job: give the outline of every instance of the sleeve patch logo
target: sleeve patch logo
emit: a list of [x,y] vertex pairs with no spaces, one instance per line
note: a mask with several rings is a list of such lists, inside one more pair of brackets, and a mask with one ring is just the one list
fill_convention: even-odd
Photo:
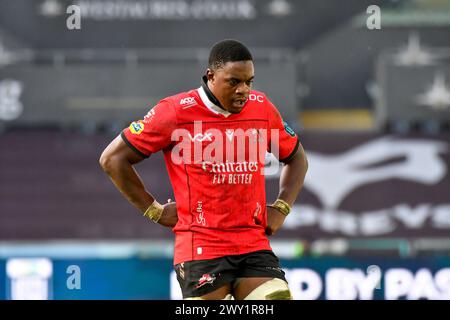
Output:
[[129,127],[130,132],[133,134],[134,134],[138,135],[142,133],[144,129],[144,123],[141,121],[135,121],[137,122],[132,122]]
[[289,126],[284,120],[283,122],[285,131],[292,137],[296,136],[295,135],[295,134],[294,130],[290,127]]

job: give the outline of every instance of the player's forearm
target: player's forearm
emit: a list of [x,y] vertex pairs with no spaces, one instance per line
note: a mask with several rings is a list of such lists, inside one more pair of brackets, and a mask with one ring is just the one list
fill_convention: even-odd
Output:
[[299,149],[295,156],[291,160],[291,161],[283,166],[280,177],[280,190],[278,198],[283,200],[287,202],[291,206],[292,206],[301,190],[303,186],[304,181],[308,166],[306,155],[301,145],[300,145]]
[[132,165],[123,159],[116,159],[112,157],[102,164],[103,169],[108,175],[116,187],[130,203],[143,213],[146,211],[149,206],[153,203],[154,199],[146,190],[144,184]]

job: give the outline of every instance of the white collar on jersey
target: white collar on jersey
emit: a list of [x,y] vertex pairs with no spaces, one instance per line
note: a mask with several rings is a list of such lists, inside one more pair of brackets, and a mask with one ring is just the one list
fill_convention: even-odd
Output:
[[202,86],[197,89],[197,90],[202,101],[207,108],[212,112],[216,114],[221,114],[225,117],[227,117],[231,115],[233,113],[227,112],[229,111],[224,110],[218,106],[213,103],[208,97],[203,87]]

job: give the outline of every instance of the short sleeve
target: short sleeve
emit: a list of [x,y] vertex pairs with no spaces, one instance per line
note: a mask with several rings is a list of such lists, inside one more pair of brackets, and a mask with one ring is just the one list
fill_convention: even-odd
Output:
[[279,161],[285,163],[289,162],[291,158],[295,155],[299,147],[300,142],[298,136],[294,131],[282,118],[279,112],[275,106],[267,99],[268,108],[269,128],[268,151],[272,153]]
[[172,143],[171,138],[172,133],[175,128],[177,123],[176,118],[176,113],[172,104],[166,100],[162,100],[155,106],[140,120],[132,122],[129,127],[122,131],[121,136],[127,145],[137,153],[143,157],[149,157],[150,155],[168,147]]

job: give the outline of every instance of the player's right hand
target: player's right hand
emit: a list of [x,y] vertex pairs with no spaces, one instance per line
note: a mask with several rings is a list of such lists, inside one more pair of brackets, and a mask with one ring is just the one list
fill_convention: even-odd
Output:
[[176,202],[171,202],[170,198],[167,203],[163,205],[164,209],[162,214],[159,220],[158,219],[158,223],[164,226],[173,228],[176,224],[178,221]]

